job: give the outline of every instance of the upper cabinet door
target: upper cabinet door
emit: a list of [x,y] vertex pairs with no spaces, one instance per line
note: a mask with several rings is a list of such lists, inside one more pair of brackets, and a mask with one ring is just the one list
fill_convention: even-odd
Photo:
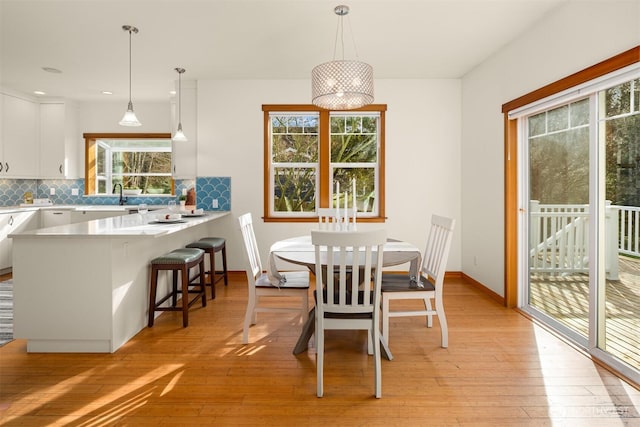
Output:
[[65,178],[65,155],[64,142],[65,134],[64,130],[65,116],[65,107],[63,103],[53,103],[49,104],[40,104],[40,177],[45,178]]
[[80,135],[77,124],[77,109],[74,103],[68,100],[63,102],[40,103],[40,163],[39,172],[40,178],[67,178],[78,178],[77,156],[76,154]]
[[0,157],[2,164],[0,176],[14,178],[38,178],[39,166],[39,105],[35,102],[2,93],[2,153]]

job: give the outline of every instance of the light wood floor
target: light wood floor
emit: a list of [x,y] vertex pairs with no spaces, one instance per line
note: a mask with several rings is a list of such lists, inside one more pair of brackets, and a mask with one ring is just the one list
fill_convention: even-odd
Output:
[[372,361],[366,354],[365,335],[348,331],[328,332],[325,366],[325,398],[316,398],[315,355],[312,350],[295,357],[291,353],[301,326],[291,315],[264,314],[250,332],[251,345],[240,345],[242,320],[246,298],[245,274],[234,274],[229,287],[218,286],[216,301],[191,311],[189,328],[182,328],[179,313],[164,313],[153,328],[146,328],[114,354],[26,354],[26,342],[18,339],[0,348],[0,424],[42,426],[170,425],[179,426],[201,425],[444,426],[609,426],[640,425],[640,392],[515,311],[503,307],[461,279],[447,280],[444,296],[450,332],[448,349],[439,348],[440,332],[436,319],[433,329],[427,329],[420,318],[391,318],[390,345],[396,359],[383,362],[383,398],[374,399]]

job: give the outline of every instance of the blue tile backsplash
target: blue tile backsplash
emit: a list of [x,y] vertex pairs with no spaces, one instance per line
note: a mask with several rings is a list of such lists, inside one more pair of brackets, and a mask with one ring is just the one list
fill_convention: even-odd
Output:
[[[34,198],[49,198],[55,205],[117,205],[119,197],[115,196],[84,196],[84,179],[68,180],[59,179],[54,180],[16,179],[0,179],[0,206],[16,206],[22,204],[24,192],[31,192]],[[209,211],[231,211],[231,177],[199,177],[195,180],[175,180],[175,192],[177,196],[168,196],[164,195],[152,196],[145,195],[137,196],[128,196],[127,205],[135,205],[143,203],[150,205],[166,205],[171,200],[175,200],[185,190],[195,187],[196,193],[197,207]],[[214,199],[218,200],[218,208],[212,208]],[[78,195],[71,194],[74,189],[78,189]],[[55,189],[55,195],[50,195],[50,189]]]

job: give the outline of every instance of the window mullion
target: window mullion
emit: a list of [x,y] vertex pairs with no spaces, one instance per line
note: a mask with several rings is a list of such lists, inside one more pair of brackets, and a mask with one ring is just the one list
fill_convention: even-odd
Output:
[[330,202],[332,195],[332,186],[330,180],[331,175],[330,168],[330,124],[329,111],[320,111],[319,125],[319,181],[318,185],[319,203],[318,207],[331,207]]

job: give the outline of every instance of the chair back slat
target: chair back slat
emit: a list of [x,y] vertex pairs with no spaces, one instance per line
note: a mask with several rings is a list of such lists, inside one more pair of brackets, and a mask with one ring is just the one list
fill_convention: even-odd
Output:
[[[357,232],[311,230],[312,242],[315,248],[317,289],[323,289],[325,292],[317,292],[317,308],[320,316],[322,312],[344,313],[372,313],[375,306],[379,303],[383,248],[386,238],[386,231],[380,230]],[[328,273],[318,274],[324,271]]]
[[239,222],[245,248],[246,249],[248,264],[246,269],[248,280],[254,284],[256,279],[262,274],[263,269],[259,254],[258,244],[253,229],[251,212],[239,217]]
[[334,231],[336,226],[335,209],[329,208],[317,208],[318,220],[318,229],[325,230]]
[[425,251],[423,255],[423,260],[421,270],[423,276],[432,278],[436,287],[436,292],[441,289],[445,274],[447,261],[450,249],[455,223],[455,219],[433,215],[429,234]]

